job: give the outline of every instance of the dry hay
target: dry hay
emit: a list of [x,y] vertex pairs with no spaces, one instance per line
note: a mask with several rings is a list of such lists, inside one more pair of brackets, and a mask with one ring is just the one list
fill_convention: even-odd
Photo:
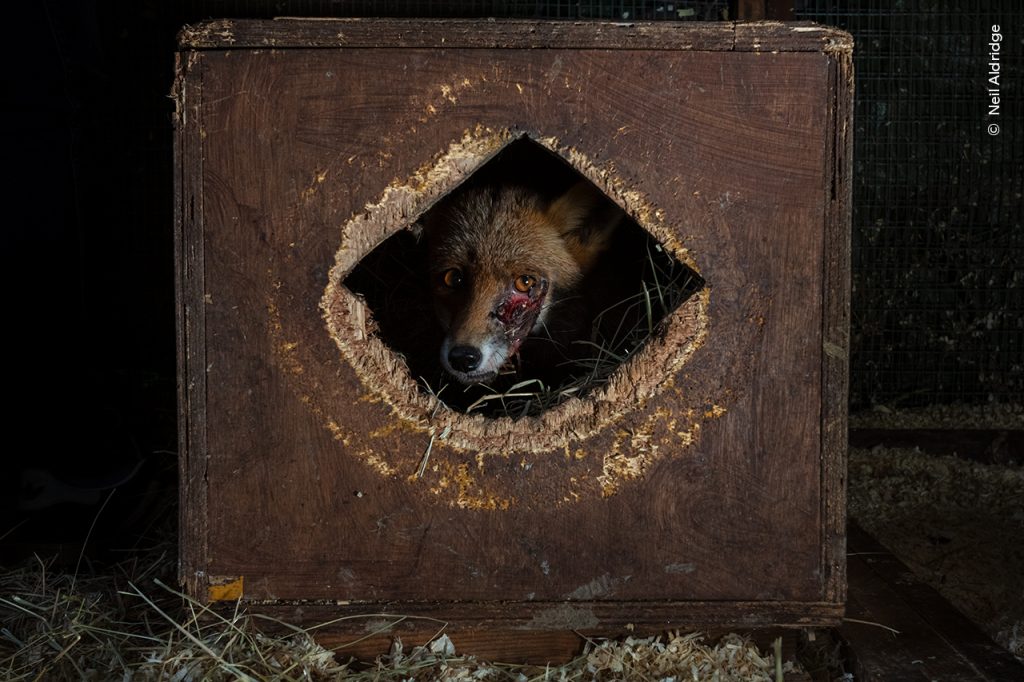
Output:
[[[336,653],[319,646],[313,638],[317,627],[303,629],[240,610],[219,615],[167,586],[174,561],[159,553],[143,561],[137,559],[117,565],[107,574],[88,577],[54,571],[40,560],[0,573],[0,677],[14,681],[63,679],[188,681],[195,680],[365,681],[418,680],[645,680],[767,681],[782,679],[772,654],[762,654],[752,642],[732,633],[712,645],[705,642],[700,634],[672,635],[663,638],[587,641],[582,654],[564,666],[530,667],[486,663],[469,656],[459,656],[447,635],[441,634],[428,645],[405,651],[399,639],[394,641],[390,653],[369,664],[345,659],[343,650]],[[795,668],[789,662],[783,667],[789,680]],[[277,634],[265,633],[268,623]]]
[[[629,638],[622,640],[588,640],[581,655],[563,666],[513,666],[481,663],[470,657],[457,657],[453,642],[444,634],[426,647],[417,647],[408,656],[404,655],[400,641],[394,645],[389,656],[378,659],[376,671],[383,676],[364,679],[409,680],[411,668],[429,673],[416,679],[445,680],[513,680],[517,682],[590,680],[601,681],[622,680],[680,682],[691,680],[740,681],[758,681],[771,682],[776,679],[775,656],[762,654],[752,642],[736,634],[728,634],[714,645],[706,644],[701,633],[682,634],[674,633],[665,637]],[[787,662],[782,668],[783,674],[796,672],[795,665]]]
[[1024,469],[1017,466],[986,465],[952,456],[937,456],[906,449],[879,449],[851,451],[849,466],[849,509],[851,516],[922,578],[1003,646],[1024,659],[1024,591],[1020,585],[1024,571]]

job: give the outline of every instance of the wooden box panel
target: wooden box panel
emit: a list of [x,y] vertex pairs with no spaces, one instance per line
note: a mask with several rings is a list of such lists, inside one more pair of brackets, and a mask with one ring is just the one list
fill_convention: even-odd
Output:
[[[777,24],[635,25],[492,22],[317,21],[212,22],[182,32],[176,87],[177,110],[179,342],[181,375],[182,581],[197,599],[271,600],[286,610],[305,600],[331,600],[317,615],[391,610],[535,629],[590,628],[620,624],[732,625],[835,623],[844,604],[844,460],[848,294],[850,39],[830,29]],[[451,413],[418,389],[401,361],[379,342],[365,308],[340,282],[376,244],[405,227],[505,145],[524,136],[569,161],[706,281],[706,287],[670,316],[667,334],[624,366],[607,388],[517,422]]]

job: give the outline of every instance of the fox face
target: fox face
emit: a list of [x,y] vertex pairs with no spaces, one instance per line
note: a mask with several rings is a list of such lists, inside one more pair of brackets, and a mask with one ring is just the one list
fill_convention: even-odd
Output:
[[445,371],[464,384],[487,382],[514,356],[531,333],[542,329],[555,304],[571,292],[604,249],[622,214],[592,186],[582,182],[552,202],[525,188],[500,186],[468,190],[432,212],[425,226],[432,294],[438,319],[446,334],[439,354]]

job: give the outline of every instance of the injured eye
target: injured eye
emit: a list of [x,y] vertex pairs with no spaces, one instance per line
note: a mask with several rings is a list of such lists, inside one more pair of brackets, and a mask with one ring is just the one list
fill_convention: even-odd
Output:
[[442,280],[445,286],[452,289],[458,288],[463,283],[463,273],[457,268],[450,268],[443,273]]
[[536,279],[530,275],[522,275],[516,279],[514,283],[516,290],[522,293],[527,293],[532,289],[536,282]]

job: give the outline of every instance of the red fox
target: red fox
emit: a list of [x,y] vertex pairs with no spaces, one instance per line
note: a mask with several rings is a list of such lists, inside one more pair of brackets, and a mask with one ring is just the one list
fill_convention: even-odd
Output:
[[588,182],[580,182],[559,197],[547,202],[539,193],[520,187],[499,185],[465,190],[430,213],[424,223],[432,293],[438,318],[446,334],[440,350],[440,360],[445,370],[462,384],[489,382],[534,334],[536,338],[548,331],[548,320],[557,305],[559,322],[572,318],[570,297],[607,247],[624,213]]

